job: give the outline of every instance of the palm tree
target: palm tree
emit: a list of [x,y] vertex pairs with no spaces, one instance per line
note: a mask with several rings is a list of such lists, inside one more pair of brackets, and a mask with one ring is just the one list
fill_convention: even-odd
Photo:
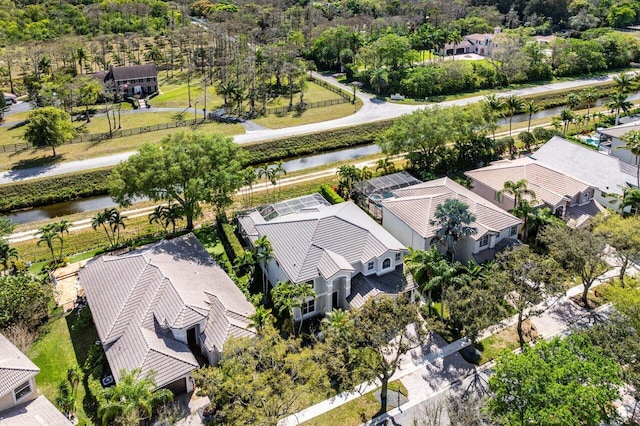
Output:
[[589,87],[585,89],[580,93],[581,99],[586,103],[587,107],[587,115],[590,116],[590,109],[600,97],[600,94],[597,88],[593,87]]
[[270,200],[269,194],[269,190],[268,186],[269,182],[273,181],[274,179],[274,170],[268,164],[264,164],[264,165],[257,168],[257,174],[258,178],[260,178],[264,177],[265,179],[265,187],[267,195],[267,200]]
[[105,209],[101,212],[100,212],[94,217],[92,219],[91,225],[94,230],[97,230],[97,227],[102,226],[108,238],[111,247],[114,247],[114,242],[110,230],[107,226],[110,217],[116,209],[110,208],[112,209]]
[[505,101],[505,105],[508,111],[509,115],[509,136],[511,136],[512,130],[512,119],[514,115],[522,109],[524,104],[523,100],[519,97],[514,94],[507,97]]
[[246,274],[249,278],[248,286],[250,284],[252,279],[255,271],[256,264],[256,260],[252,251],[245,250],[243,253],[235,258],[234,263],[235,270],[237,275],[241,275],[242,271],[245,270]]
[[362,180],[362,172],[354,165],[343,165],[338,168],[336,174],[339,176],[338,191],[339,194],[346,199],[351,197],[351,193],[354,185]]
[[278,182],[278,197],[279,199],[281,188],[281,177],[287,174],[287,172],[283,165],[283,161],[281,160],[274,165],[273,174],[273,176],[274,180]]
[[430,220],[430,225],[439,227],[431,241],[442,246],[450,257],[453,262],[454,259],[458,241],[466,237],[473,235],[477,233],[477,228],[468,226],[476,220],[475,215],[469,211],[469,206],[461,201],[454,199],[448,199],[443,203],[438,205],[434,213],[434,219]]
[[431,282],[434,276],[434,267],[438,262],[442,260],[442,255],[434,246],[427,250],[415,250],[409,247],[409,255],[405,256],[404,260],[405,268],[405,274],[409,273],[418,287],[427,295],[427,305],[429,314],[431,313],[432,301],[432,292],[434,288]]
[[176,221],[183,220],[184,216],[184,210],[182,206],[178,204],[169,203],[169,206],[165,209],[164,214],[164,219],[167,229],[170,223],[172,227],[172,234],[176,234]]
[[386,87],[389,81],[389,75],[386,69],[382,68],[377,68],[372,70],[369,81],[371,85],[375,90],[377,95],[380,95],[382,89]]
[[620,200],[621,204],[620,208],[623,210],[628,207],[630,208],[630,212],[635,215],[640,215],[640,188],[624,187],[622,195],[616,197]]
[[349,312],[343,310],[339,308],[328,312],[321,322],[323,325],[339,335],[340,336],[346,339],[349,335],[350,325],[351,327],[352,321]]
[[[296,296],[301,299],[301,303],[305,303],[311,296],[314,300],[316,297],[316,293],[312,285],[312,284],[308,283],[297,284],[295,292]],[[298,331],[298,335],[300,335],[302,331],[304,317],[302,314],[301,317]]]
[[580,104],[582,100],[581,100],[580,96],[574,93],[568,93],[565,98],[567,103],[572,110],[576,109]]
[[164,219],[165,217],[165,211],[167,207],[163,205],[157,205],[154,209],[148,216],[149,224],[158,223],[163,227],[165,234],[169,233],[168,232],[167,224]]
[[261,265],[262,273],[263,295],[263,302],[266,301],[268,290],[268,281],[266,271],[268,264],[273,258],[273,251],[271,243],[268,239],[266,235],[263,235],[254,242],[254,253],[253,253],[256,263]]
[[242,172],[243,185],[249,189],[245,191],[243,198],[245,207],[249,206],[253,204],[253,185],[257,182],[258,178],[256,171],[253,167],[249,166]]
[[459,274],[457,263],[453,264],[444,259],[443,259],[433,265],[433,276],[427,284],[429,291],[439,288],[441,289],[441,297],[440,316],[442,320],[444,318],[446,294],[448,287],[456,281],[456,278]]
[[[529,214],[532,210],[531,204],[535,201],[536,193],[526,187],[528,183],[526,179],[522,179],[516,182],[509,181],[503,182],[503,189],[497,192],[498,199],[502,200],[503,195],[507,194],[512,196],[514,200],[514,207],[508,211],[512,212],[512,213],[523,220],[522,235],[523,240],[526,240],[528,233],[528,223]],[[532,201],[528,201],[525,196],[529,197]]]
[[616,112],[615,126],[619,125],[620,110],[627,114],[633,105],[627,98],[626,94],[622,92],[615,92],[611,97],[611,101],[607,105],[611,112]]
[[97,415],[101,420],[103,425],[112,424],[115,420],[121,424],[132,424],[131,419],[145,420],[151,417],[154,407],[172,400],[173,396],[172,392],[167,389],[156,389],[156,385],[153,371],[140,378],[140,369],[135,369],[128,372],[121,370],[119,379],[114,387],[100,388],[97,395],[95,395],[98,405]]
[[616,147],[616,149],[626,149],[632,153],[636,157],[637,173],[637,187],[640,187],[640,131],[632,130],[619,137],[626,144]]
[[266,326],[275,322],[275,318],[273,317],[271,309],[268,309],[262,305],[256,307],[254,314],[253,314],[248,317],[250,321],[248,326],[256,329],[256,333],[259,337]]
[[532,115],[539,111],[539,107],[537,106],[533,100],[530,100],[524,104],[524,110],[528,115],[528,123],[527,132],[531,131],[530,130]]
[[52,259],[52,263],[56,263],[56,258],[54,248],[54,242],[59,236],[53,224],[48,224],[43,226],[38,229],[38,237],[37,246],[44,242],[47,246],[51,253]]
[[560,119],[564,124],[563,130],[563,134],[565,137],[570,124],[575,118],[575,113],[572,111],[568,109],[563,109],[560,114]]
[[396,171],[395,168],[395,164],[391,161],[390,161],[388,157],[383,158],[385,159],[381,159],[377,160],[376,165],[376,172],[380,172],[382,170],[383,173],[386,174],[394,173]]
[[63,414],[69,419],[73,418],[75,411],[75,407],[76,399],[73,393],[69,384],[66,380],[62,380],[58,386],[56,395],[54,399],[54,403]]
[[59,260],[62,260],[63,256],[64,236],[65,232],[68,236],[69,232],[70,223],[66,220],[62,220],[53,224],[55,230],[58,234],[60,242],[60,249]]
[[9,266],[8,266],[10,259],[18,259],[18,252],[16,248],[10,246],[8,242],[4,238],[0,238],[0,263],[2,263],[4,270],[8,270]]
[[619,93],[627,93],[632,89],[633,85],[633,79],[631,75],[624,72],[621,72],[615,76],[614,75],[613,81],[614,81]]
[[126,216],[122,216],[117,210],[113,209],[109,217],[108,222],[112,231],[114,245],[117,245],[119,243],[120,233],[120,228],[125,229],[126,225],[123,220],[126,219]]
[[503,98],[493,94],[491,95],[485,96],[484,102],[485,106],[488,110],[490,118],[488,121],[494,123],[492,127],[493,133],[493,139],[496,140],[495,133],[495,124],[497,117],[501,116],[503,110],[505,106],[505,103]]

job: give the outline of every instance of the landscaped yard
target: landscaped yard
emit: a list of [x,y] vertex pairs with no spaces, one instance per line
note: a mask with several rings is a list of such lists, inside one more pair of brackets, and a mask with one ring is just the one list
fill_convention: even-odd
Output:
[[[515,349],[519,346],[516,325],[513,325],[478,342],[476,346],[481,352],[481,356],[479,362],[480,365],[495,359],[506,350],[511,351]],[[531,322],[527,320],[523,325],[524,332],[526,342],[530,341],[533,336],[534,340],[537,336],[537,332],[531,330]]]
[[[62,315],[56,315],[43,330],[41,337],[33,346],[27,355],[41,370],[36,379],[39,390],[51,401],[55,400],[58,385],[66,378],[68,369],[82,366],[85,362],[88,351],[98,338],[94,325],[91,321],[83,327],[72,328],[76,318],[74,312]],[[76,402],[76,412],[80,425],[92,425],[84,406],[86,391],[82,383],[78,387],[78,392]]]

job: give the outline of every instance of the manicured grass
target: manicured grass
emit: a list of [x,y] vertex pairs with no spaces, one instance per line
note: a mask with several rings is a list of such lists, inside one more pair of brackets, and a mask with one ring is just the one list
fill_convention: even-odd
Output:
[[326,121],[344,117],[353,114],[362,107],[362,101],[358,99],[355,105],[347,103],[324,107],[308,109],[300,113],[293,111],[285,114],[277,115],[270,115],[252,120],[265,127],[275,129]]
[[[81,330],[71,330],[75,319],[75,314],[71,313],[56,317],[49,322],[40,338],[33,346],[29,352],[28,356],[40,369],[40,373],[35,377],[39,389],[51,402],[55,399],[57,388],[61,381],[66,380],[67,369],[83,365],[89,349],[98,338],[95,328],[92,322]],[[88,415],[84,410],[83,401],[86,395],[86,391],[82,383],[78,386],[76,402],[76,412],[80,425],[93,425]]]
[[[164,123],[171,123],[189,119],[193,120],[193,113],[187,110],[184,114],[169,112],[150,112],[122,113],[120,116],[120,123],[122,130]],[[102,115],[91,119],[90,123],[82,123],[76,128],[84,133],[105,133],[109,131],[108,121],[106,115]],[[112,118],[112,126],[114,125]]]
[[[380,403],[376,400],[374,395],[375,391],[372,391],[339,407],[301,424],[308,426],[356,426],[370,420],[379,413]],[[389,383],[389,390],[399,390],[406,395],[408,390],[398,381]]]
[[[495,359],[505,351],[511,351],[519,347],[516,324],[501,331],[482,340],[476,344],[477,348],[481,351],[481,356],[479,362],[480,365]],[[525,341],[529,342],[533,334],[534,339],[537,335],[537,332],[530,333],[531,325],[530,321],[525,321],[523,325]]]

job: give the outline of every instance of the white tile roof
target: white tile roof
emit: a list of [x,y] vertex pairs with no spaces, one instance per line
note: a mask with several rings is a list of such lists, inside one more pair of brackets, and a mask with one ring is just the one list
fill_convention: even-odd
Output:
[[15,388],[37,375],[40,370],[30,359],[19,350],[4,336],[0,333],[0,398],[12,392]]
[[543,165],[530,158],[522,158],[515,160],[508,160],[498,161],[489,166],[465,172],[467,176],[497,191],[502,190],[506,181],[516,182],[522,179],[526,179],[528,189],[533,190],[539,202],[554,206],[563,201],[571,198],[577,194],[586,191],[590,188],[589,184]]
[[635,167],[630,166],[616,157],[587,148],[559,137],[554,137],[532,154],[532,158],[545,166],[584,181],[607,193],[622,194],[622,189],[636,184]]
[[470,226],[475,227],[478,232],[471,238],[478,239],[488,232],[499,232],[503,230],[522,223],[520,219],[505,211],[452,180],[448,178],[442,178],[394,191],[394,197],[383,200],[383,213],[390,212],[424,238],[432,238],[440,227],[431,225],[437,206],[443,203],[448,199],[458,199],[469,206],[469,211],[475,215],[476,219]]
[[631,131],[640,131],[640,121],[632,121],[634,122],[627,123],[612,127],[608,128],[598,129],[599,133],[618,138]]
[[23,404],[18,405],[6,411],[0,412],[0,425],[5,426],[69,426],[73,425],[45,396],[41,396]]
[[[318,276],[320,263],[326,275],[339,266],[363,264],[388,252],[406,250],[404,246],[355,204],[351,201],[324,207],[312,212],[304,211],[275,218],[267,222],[258,214],[252,213],[239,218],[239,223],[245,232],[253,242],[262,235],[266,235],[272,245],[275,258],[291,282],[298,283],[304,282]],[[325,254],[327,250],[332,254]]]
[[[100,339],[105,345],[107,357],[116,379],[120,368],[132,369],[155,370],[158,375],[156,379],[158,386],[163,386],[197,368],[198,364],[186,345],[174,340],[167,328],[184,330],[212,317],[211,310],[220,308],[221,312],[215,312],[216,319],[222,317],[247,330],[249,322],[248,317],[255,312],[254,308],[225,272],[218,266],[192,233],[172,240],[166,240],[143,249],[120,256],[103,256],[89,262],[79,273]],[[203,338],[216,342],[220,348],[224,342],[207,335],[206,326]],[[214,306],[211,302],[212,296],[221,303]]]

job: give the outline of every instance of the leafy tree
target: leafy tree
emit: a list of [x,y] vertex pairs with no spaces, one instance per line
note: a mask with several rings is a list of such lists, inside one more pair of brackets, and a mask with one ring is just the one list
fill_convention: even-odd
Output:
[[640,258],[640,234],[637,229],[640,229],[640,216],[632,216],[625,218],[615,213],[599,219],[595,225],[593,231],[606,239],[607,243],[616,248],[612,254],[616,256],[620,263],[620,271],[619,280],[623,285],[625,280],[625,274],[630,262],[637,262]]
[[535,210],[527,215],[528,219],[528,234],[530,238],[533,237],[537,246],[539,233],[547,226],[565,226],[565,222],[561,219],[555,216],[548,207],[543,207]]
[[37,147],[51,147],[54,158],[56,155],[55,148],[72,140],[75,134],[75,129],[71,121],[70,115],[64,111],[54,107],[44,107],[33,110],[29,116],[29,121],[23,136],[26,141]]
[[525,151],[530,151],[532,146],[533,145],[534,145],[536,141],[534,136],[533,135],[533,134],[528,131],[523,131],[518,134],[518,136],[519,140],[523,143]]
[[488,408],[494,419],[505,425],[551,424],[574,425],[595,425],[608,422],[615,418],[615,408],[612,402],[619,397],[618,389],[621,384],[620,369],[614,361],[604,355],[602,350],[580,335],[571,335],[565,339],[555,338],[548,342],[543,340],[537,343],[535,347],[525,349],[521,355],[506,353],[499,358],[493,375],[489,380],[489,386],[493,394],[488,403]]
[[497,267],[490,279],[494,281],[499,289],[499,294],[503,295],[515,310],[517,317],[517,329],[520,346],[522,349],[525,343],[523,329],[523,324],[527,319],[540,314],[550,307],[551,299],[558,296],[564,292],[564,274],[561,267],[554,259],[541,256],[533,252],[527,247],[523,247],[513,250],[506,251],[497,256]]
[[88,111],[89,106],[93,105],[97,102],[99,97],[102,93],[104,89],[100,81],[92,77],[84,77],[79,80],[79,95],[80,105],[85,106],[85,115],[88,124],[90,122],[89,109]]
[[552,256],[565,268],[575,274],[580,278],[584,288],[582,295],[582,300],[585,306],[589,306],[587,298],[588,291],[597,277],[607,270],[607,263],[601,258],[605,247],[605,242],[603,238],[587,229],[571,229],[567,227],[561,227],[549,226],[544,229],[540,237],[541,241],[546,244]]
[[156,201],[164,200],[177,202],[182,208],[187,221],[186,230],[193,230],[193,220],[201,214],[200,202],[206,201],[214,205],[221,212],[230,204],[232,193],[243,183],[240,177],[241,165],[241,153],[232,139],[218,134],[188,133],[181,132],[164,137],[160,144],[144,144],[139,152],[115,168],[110,177],[110,192],[115,201],[124,206],[129,205],[134,197],[146,196]]
[[193,375],[200,392],[210,398],[213,411],[215,424],[276,424],[279,419],[294,413],[307,406],[310,397],[327,394],[329,387],[325,365],[318,362],[318,351],[308,346],[303,347],[300,340],[295,338],[283,339],[272,325],[266,323],[259,338],[230,338],[225,344],[220,362],[217,367],[207,367],[197,370]]
[[37,278],[25,273],[20,273],[13,275],[0,277],[0,330],[8,327],[14,324],[23,323],[29,330],[34,330],[48,317],[49,311],[54,302],[53,287],[48,281],[42,282]]
[[455,254],[458,242],[462,239],[477,234],[477,229],[468,225],[475,221],[475,215],[469,212],[469,206],[460,200],[454,199],[447,199],[445,202],[437,206],[434,214],[434,218],[429,224],[433,226],[439,227],[431,241],[433,243],[441,245],[450,257],[452,261],[455,259]]
[[0,237],[0,262],[3,266],[5,270],[9,270],[9,262],[12,258],[18,260],[18,250],[14,247],[10,246],[6,239]]
[[637,175],[637,186],[640,187],[640,132],[633,130],[624,134],[619,138],[626,144],[615,148],[618,149],[626,149],[632,153],[636,157],[637,169],[636,173]]
[[611,101],[607,105],[611,112],[615,111],[616,115],[615,122],[615,126],[619,125],[620,112],[628,113],[633,105],[630,101],[627,100],[627,95],[621,92],[617,92],[611,95]]
[[[114,387],[103,388],[97,385],[92,391],[98,404],[97,415],[104,426],[114,422],[122,424],[134,424],[150,418],[155,407],[173,400],[173,394],[167,389],[160,389],[156,390],[155,373],[150,372],[142,377],[140,369],[135,369],[128,372],[123,369],[120,373],[120,378]],[[136,422],[131,421],[133,418]]]
[[363,382],[373,382],[378,379],[381,383],[381,401],[380,414],[387,411],[387,395],[389,379],[396,371],[400,365],[400,357],[427,341],[428,335],[419,317],[416,306],[410,303],[407,297],[392,298],[384,296],[369,299],[360,310],[348,312],[353,322],[347,326],[349,339],[345,339],[343,333],[327,326],[323,329],[326,336],[323,350],[330,375],[338,382],[341,389],[351,389]]

